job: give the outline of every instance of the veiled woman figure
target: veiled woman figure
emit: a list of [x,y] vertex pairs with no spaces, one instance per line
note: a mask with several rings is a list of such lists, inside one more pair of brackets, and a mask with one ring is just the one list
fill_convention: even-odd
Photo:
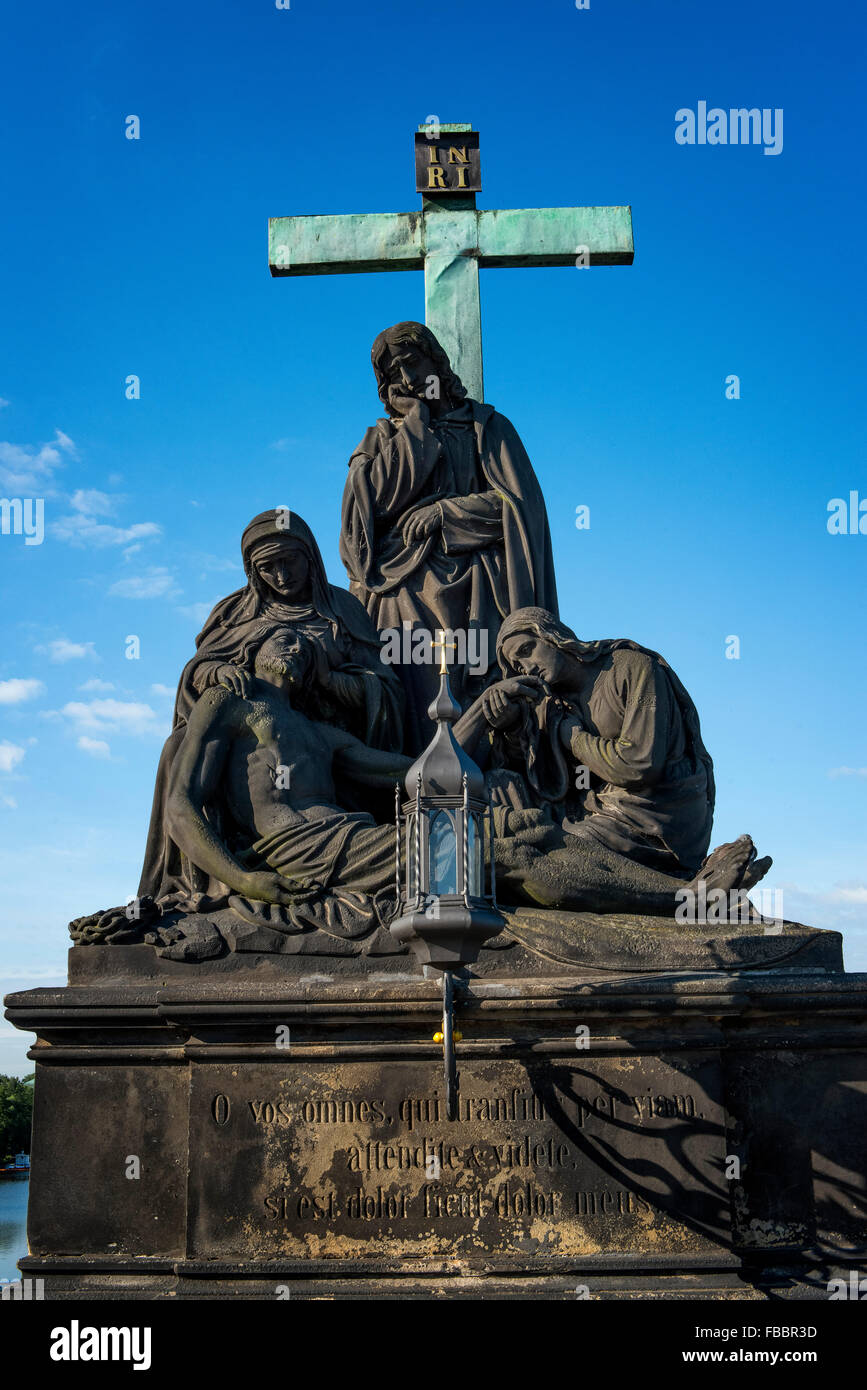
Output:
[[505,680],[487,689],[457,727],[466,748],[472,738],[476,759],[494,769],[493,778],[508,781],[507,768],[519,775],[511,787],[512,799],[533,806],[547,806],[565,829],[662,872],[688,877],[700,867],[709,847],[715,795],[712,761],[702,741],[697,710],[681,682],[662,656],[628,639],[582,641],[550,612],[530,606],[511,614],[499,631],[496,654]]
[[304,712],[314,719],[347,729],[371,747],[401,747],[405,696],[394,670],[381,661],[379,636],[361,602],[344,589],[329,584],[317,542],[305,521],[285,507],[257,514],[242,533],[241,550],[248,583],[216,605],[196,640],[197,651],[181,675],[175,703],[173,730],[161,754],[139,896],[160,900],[177,891],[188,895],[196,886],[180,853],[165,831],[165,802],[171,769],[193,706],[205,689],[221,683],[242,696],[247,693],[252,674],[247,663],[248,649],[265,624],[285,626],[307,637],[314,654],[314,671]]

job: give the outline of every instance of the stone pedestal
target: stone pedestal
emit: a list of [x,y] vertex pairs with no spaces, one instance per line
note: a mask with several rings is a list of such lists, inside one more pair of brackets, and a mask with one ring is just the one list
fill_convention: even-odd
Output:
[[438,984],[404,968],[342,979],[326,970],[279,979],[244,975],[203,976],[174,963],[161,974],[149,946],[98,951],[100,960],[150,962],[136,983],[108,979],[10,996],[7,1018],[38,1035],[28,1257],[21,1270],[45,1281],[45,1298],[574,1296],[582,1285],[592,1297],[827,1297],[827,1280],[861,1269],[867,1256],[867,1045],[867,977],[818,969],[608,974],[597,972],[468,980],[458,987],[460,1113],[452,1123],[444,1117],[442,1048],[432,1040],[442,1010]]

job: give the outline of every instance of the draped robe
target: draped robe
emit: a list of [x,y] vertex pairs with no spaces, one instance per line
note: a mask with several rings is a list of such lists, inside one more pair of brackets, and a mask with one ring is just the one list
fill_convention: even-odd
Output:
[[[576,639],[569,646],[581,660],[599,665],[591,685],[585,690],[545,696],[535,705],[523,705],[519,727],[489,734],[495,766],[518,769],[530,788],[531,800],[550,808],[565,830],[667,874],[690,876],[699,868],[710,844],[715,796],[713,764],[702,739],[698,715],[689,694],[663,656],[625,638],[582,643]],[[570,757],[562,746],[560,732],[563,719],[576,712],[584,727],[571,733]],[[576,767],[586,767],[592,779],[586,791],[575,790]],[[500,657],[505,675],[515,674]]]
[[[310,717],[345,728],[370,746],[384,748],[401,746],[404,695],[397,677],[381,662],[378,636],[362,604],[348,592],[328,583],[319,548],[307,524],[296,514],[280,509],[279,523],[275,510],[260,514],[245,528],[241,549],[249,583],[216,605],[196,640],[197,651],[183,670],[177,691],[172,732],[163,749],[158,770],[139,896],[160,901],[177,894],[187,898],[197,893],[220,898],[220,888],[188,863],[165,829],[165,809],[171,772],[192,708],[201,693],[216,682],[217,670],[226,663],[242,668],[247,664],[246,649],[265,626],[292,628],[309,640],[313,651],[314,667],[306,708]],[[278,599],[259,582],[253,562],[256,553],[281,544],[287,537],[303,546],[309,558],[310,597],[296,604]],[[360,795],[348,786],[343,789],[348,809],[355,810]],[[327,677],[333,684],[326,690],[321,684]],[[361,793],[367,807],[372,797]]]
[[[368,430],[351,459],[343,499],[340,553],[350,578],[350,589],[363,603],[380,633],[406,624],[434,635],[438,629],[485,634],[477,650],[488,653],[488,670],[452,667],[452,692],[465,709],[497,675],[493,657],[501,620],[513,610],[534,604],[558,613],[550,533],[544,501],[533,468],[513,425],[490,406],[469,399],[425,425],[420,419],[380,420]],[[407,693],[405,752],[416,753],[426,744],[433,730],[426,711],[438,688],[437,664],[403,664],[398,668]],[[442,523],[433,534],[406,545],[402,527],[417,510],[435,503]]]

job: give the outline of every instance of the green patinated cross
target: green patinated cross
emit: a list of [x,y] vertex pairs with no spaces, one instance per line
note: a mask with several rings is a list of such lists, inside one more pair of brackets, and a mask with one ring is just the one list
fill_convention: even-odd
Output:
[[[421,211],[391,214],[304,215],[269,219],[269,263],[272,276],[287,276],[425,269],[425,321],[448,352],[452,365],[472,398],[483,401],[483,383],[479,267],[567,266],[580,259],[589,267],[633,263],[632,210],[627,206],[497,210],[476,210],[474,194],[425,199]],[[468,132],[469,125],[442,126],[444,132]]]

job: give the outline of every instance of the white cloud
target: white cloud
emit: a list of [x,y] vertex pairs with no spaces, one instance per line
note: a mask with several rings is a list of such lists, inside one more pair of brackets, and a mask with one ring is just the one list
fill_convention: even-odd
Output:
[[83,751],[97,758],[104,759],[110,758],[110,745],[105,741],[93,739],[85,735],[81,735],[77,740],[77,746]]
[[829,888],[817,889],[807,888],[793,882],[783,882],[777,886],[783,891],[784,908],[783,913],[785,918],[802,922],[809,925],[846,931],[863,931],[865,920],[864,908],[867,903],[867,883],[860,881],[837,882]]
[[841,885],[832,890],[827,896],[832,903],[855,904],[867,904],[867,885],[845,886]]
[[8,705],[20,703],[36,697],[43,692],[44,688],[43,682],[37,679],[25,678],[13,678],[0,682],[0,705]]
[[58,447],[67,452],[76,460],[79,456],[77,449],[73,442],[63,431],[56,429],[55,434]]
[[38,653],[48,655],[52,662],[59,663],[96,656],[93,642],[79,643],[72,642],[65,638],[58,638],[35,648]]
[[192,552],[188,558],[189,568],[199,568],[203,574],[215,572],[238,572],[240,581],[244,581],[242,562],[238,557],[221,556],[206,552]]
[[[99,548],[124,545],[162,535],[162,527],[153,521],[138,522],[127,526],[118,526],[99,518],[111,517],[124,497],[111,495],[96,489],[78,489],[67,500],[71,512],[53,521],[48,528],[51,535],[74,546]],[[56,495],[51,490],[56,470],[64,465],[64,456],[77,461],[79,456],[77,448],[69,436],[58,429],[53,440],[39,446],[14,444],[8,441],[0,441],[0,490],[10,496],[35,496]]]
[[867,778],[867,767],[856,768],[845,766],[830,769],[828,775],[833,778],[846,777],[863,777]]
[[78,689],[83,692],[90,692],[95,693],[112,691],[116,688],[113,683],[102,680],[98,678],[92,678],[80,685]]
[[193,619],[198,625],[202,625],[210,614],[217,601],[216,599],[211,602],[201,602],[179,607],[178,611],[186,617]]
[[166,721],[155,712],[150,705],[142,702],[124,701],[109,698],[82,702],[68,702],[59,713],[73,722],[78,732],[110,733],[115,732],[137,735],[164,734]]
[[181,592],[176,586],[175,578],[165,566],[153,566],[140,573],[115,582],[108,590],[111,595],[133,599],[147,599],[165,597],[172,597]]
[[113,515],[118,500],[103,492],[96,490],[76,490],[71,499],[71,505],[76,512],[92,515]]
[[7,441],[0,441],[0,487],[8,495],[38,495],[51,485],[55,470],[63,465],[63,453],[77,459],[77,451],[71,439],[61,431],[57,430],[53,441],[37,446],[20,446]]
[[7,741],[1,741],[0,746],[0,772],[9,773],[23,760],[26,752],[25,748]]
[[[94,514],[82,511],[76,511],[68,515],[63,516],[49,526],[51,536],[75,546],[101,548],[124,545],[160,535],[163,529],[155,522],[140,522],[124,527],[98,521]],[[101,498],[105,494],[95,494]]]
[[[4,794],[0,798],[0,804],[9,809],[17,809],[18,804],[15,798]],[[8,972],[4,972],[8,978]]]
[[153,683],[150,688],[152,694],[162,697],[173,697],[175,693],[173,689],[163,684],[157,683]]
[[[53,968],[39,968],[27,967],[23,969],[15,968],[4,968],[4,978],[10,980],[44,980],[49,979],[61,986],[66,982],[66,970],[62,965],[58,965]],[[16,1032],[13,1028],[12,1033]]]

